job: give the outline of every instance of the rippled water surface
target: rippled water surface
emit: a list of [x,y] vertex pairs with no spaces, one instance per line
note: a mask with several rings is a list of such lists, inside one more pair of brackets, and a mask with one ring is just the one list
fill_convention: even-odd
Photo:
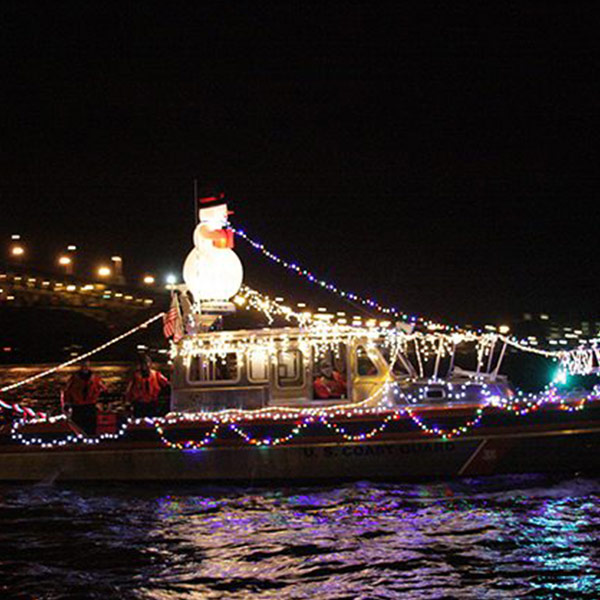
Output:
[[362,482],[331,487],[257,488],[182,486],[118,486],[86,487],[0,486],[0,598],[246,598],[418,598],[600,598],[600,479],[554,481],[533,476],[405,485]]

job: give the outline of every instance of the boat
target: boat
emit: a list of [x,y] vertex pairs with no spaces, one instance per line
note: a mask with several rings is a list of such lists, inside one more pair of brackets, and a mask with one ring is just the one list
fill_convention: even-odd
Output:
[[[232,248],[232,235],[227,226],[227,205],[221,197],[213,197],[202,203],[192,249],[183,268],[185,284],[174,287],[171,308],[165,317],[170,324],[171,392],[169,413],[157,417],[105,419],[97,435],[87,435],[64,414],[42,416],[29,413],[0,428],[0,481],[73,481],[323,482],[354,479],[403,480],[477,476],[504,473],[553,473],[594,472],[600,469],[600,394],[598,388],[566,394],[553,384],[538,394],[518,393],[501,370],[507,347],[525,349],[518,341],[496,333],[480,333],[428,323],[424,328],[404,320],[385,319],[361,325],[323,314],[296,313],[290,308],[242,284],[243,269]],[[597,370],[595,345],[560,354],[561,368],[589,372]],[[226,322],[239,308],[261,309],[273,323],[270,327],[227,329]]]

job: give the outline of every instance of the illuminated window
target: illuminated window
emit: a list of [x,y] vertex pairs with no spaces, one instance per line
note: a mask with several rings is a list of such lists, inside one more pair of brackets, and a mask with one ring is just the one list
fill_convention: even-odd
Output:
[[223,357],[218,356],[214,357],[200,356],[192,358],[189,368],[189,380],[195,382],[234,382],[239,380],[239,373],[237,357],[236,353],[228,353]]
[[346,345],[343,343],[339,343],[336,350],[327,350],[318,354],[318,357],[313,351],[313,376],[318,377],[321,373],[321,367],[324,365],[330,365],[332,369],[341,375],[345,379],[347,371],[346,356]]
[[248,379],[252,382],[264,382],[269,380],[269,366],[268,353],[265,351],[256,350],[249,353],[247,359]]
[[281,387],[302,387],[304,383],[304,374],[302,353],[298,350],[284,351],[277,353],[277,384]]
[[359,346],[356,350],[356,354],[357,374],[360,376],[372,376],[378,374],[378,369],[369,356],[367,350],[363,346]]
[[397,351],[395,350],[392,352],[390,348],[383,348],[382,353],[388,365],[394,361],[391,365],[392,373],[397,376],[401,377],[405,377],[410,375],[406,368],[404,364],[399,358]]

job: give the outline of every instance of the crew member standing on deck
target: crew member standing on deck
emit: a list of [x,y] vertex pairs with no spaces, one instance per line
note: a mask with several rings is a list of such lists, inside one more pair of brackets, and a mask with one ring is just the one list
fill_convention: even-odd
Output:
[[169,381],[163,374],[156,370],[152,369],[152,365],[149,357],[145,355],[141,355],[139,359],[139,367],[134,373],[126,391],[125,401],[133,405],[133,412],[135,418],[158,416],[158,399],[162,391],[169,387]]
[[92,372],[89,361],[84,361],[77,372],[73,374],[67,383],[64,392],[64,402],[65,408],[71,408],[71,420],[89,435],[94,435],[96,431],[96,404],[99,400],[100,394],[107,391],[107,389],[100,377]]

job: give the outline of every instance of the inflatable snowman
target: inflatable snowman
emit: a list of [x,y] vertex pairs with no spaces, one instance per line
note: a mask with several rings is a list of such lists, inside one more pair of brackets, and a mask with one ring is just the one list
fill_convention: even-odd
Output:
[[233,250],[233,232],[226,229],[228,213],[227,206],[221,197],[202,199],[199,214],[200,221],[195,229],[193,238],[194,247],[186,258],[183,269],[183,278],[196,303],[211,301],[227,301],[237,293],[241,286],[243,277],[243,270],[241,262]]

